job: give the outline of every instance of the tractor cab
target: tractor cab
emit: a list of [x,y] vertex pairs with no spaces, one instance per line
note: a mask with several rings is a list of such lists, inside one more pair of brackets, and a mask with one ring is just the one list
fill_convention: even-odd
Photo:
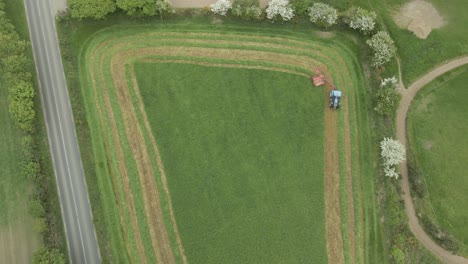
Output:
[[335,109],[339,109],[340,107],[340,100],[342,96],[342,92],[334,89],[330,92],[329,101],[329,107]]
[[330,82],[324,74],[322,74],[319,68],[315,68],[313,72],[313,77],[311,77],[311,80],[315,86],[321,86],[327,83],[331,86],[332,89],[329,96],[329,107],[333,109],[339,109],[340,107],[340,100],[342,96],[342,92],[336,89],[332,82]]

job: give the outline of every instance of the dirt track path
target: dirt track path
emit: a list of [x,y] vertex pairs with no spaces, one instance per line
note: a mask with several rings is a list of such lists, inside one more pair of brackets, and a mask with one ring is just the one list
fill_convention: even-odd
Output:
[[[435,243],[423,229],[417,218],[410,192],[408,176],[408,170],[406,161],[403,161],[400,167],[400,171],[402,178],[402,183],[403,197],[405,202],[407,215],[408,215],[410,229],[421,243],[436,256],[444,262],[454,264],[468,264],[468,259],[455,255]],[[451,61],[434,69],[416,81],[407,89],[401,89],[402,98],[398,109],[396,122],[397,126],[397,139],[408,149],[406,137],[406,123],[407,113],[412,100],[420,89],[439,76],[451,70],[466,64],[468,64],[468,56],[467,56],[451,60]]]

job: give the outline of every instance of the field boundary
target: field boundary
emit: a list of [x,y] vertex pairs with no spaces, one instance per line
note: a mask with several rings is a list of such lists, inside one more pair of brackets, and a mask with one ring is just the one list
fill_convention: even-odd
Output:
[[[148,186],[156,186],[161,183],[151,180],[156,175],[151,166],[149,150],[141,143],[146,141],[143,130],[145,130],[156,156],[157,169],[162,183],[162,191],[151,194],[153,202],[160,203],[161,195],[165,197],[169,210],[170,219],[179,252],[172,252],[167,234],[163,235],[165,242],[157,240],[153,245],[158,262],[174,263],[172,256],[179,254],[183,263],[187,262],[175,219],[164,169],[156,142],[150,128],[136,80],[133,66],[135,61],[144,62],[158,61],[205,65],[216,67],[249,68],[283,72],[307,77],[311,77],[303,71],[287,67],[292,66],[311,70],[325,62],[333,68],[349,67],[332,47],[294,40],[287,41],[296,44],[307,43],[308,49],[274,43],[266,43],[217,39],[221,36],[237,38],[241,35],[215,34],[201,33],[206,39],[177,39],[178,47],[170,47],[175,44],[169,39],[157,38],[151,39],[151,44],[137,42],[154,34],[138,34],[116,39],[104,39],[96,44],[93,57],[101,52],[96,63],[99,67],[98,80],[96,80],[96,69],[91,69],[93,86],[100,82],[103,87],[112,80],[119,108],[124,121],[125,134],[136,161],[141,180],[147,181]],[[355,213],[353,179],[354,162],[351,157],[352,149],[350,135],[350,124],[345,124],[342,134],[338,135],[338,122],[350,122],[349,111],[337,112],[328,110],[328,93],[324,91],[326,103],[325,120],[329,127],[325,131],[328,138],[324,151],[333,157],[325,159],[325,163],[330,163],[324,173],[325,193],[325,205],[328,260],[334,263],[356,262],[356,244],[362,245],[364,237],[355,235]],[[348,241],[350,253],[348,257],[344,258],[343,231],[352,241]],[[340,177],[346,177],[345,188],[347,201],[343,201],[340,185]],[[340,208],[344,202],[348,210],[345,224],[341,218]],[[132,85],[138,102],[131,103],[129,90]],[[209,58],[215,60],[234,61],[232,62],[190,61],[191,57],[200,60]],[[336,73],[341,82],[345,83],[345,79],[351,79],[349,73],[344,77],[340,71]],[[339,158],[340,154],[338,140],[344,141],[343,152],[346,157]],[[136,237],[140,255],[145,255],[140,243],[141,239]],[[130,66],[130,84],[126,80],[126,66]],[[111,104],[107,94],[106,105],[109,112],[113,112]],[[273,41],[282,41],[279,37],[260,37],[255,39],[264,38]],[[137,107],[144,121],[138,120]],[[345,168],[343,176],[339,173],[341,165]],[[110,62],[110,76],[105,70]],[[142,181],[141,188],[149,188]],[[133,225],[132,229],[136,232],[138,225]],[[349,105],[346,97],[342,104]],[[113,132],[115,141],[119,133]],[[355,241],[359,236],[363,240],[360,242]],[[278,51],[287,48],[287,53]],[[156,60],[150,56],[161,56]],[[169,229],[167,221],[166,227],[157,229]],[[184,35],[178,33],[165,35]],[[311,47],[320,47],[317,51]],[[166,252],[164,258],[160,252]],[[136,141],[130,137],[138,137]],[[263,63],[255,66],[258,61]],[[325,55],[324,50],[330,52]],[[337,166],[344,160],[344,164]],[[355,164],[358,171],[359,164]],[[204,44],[210,47],[199,46]],[[147,206],[148,200],[143,203]],[[344,223],[346,228],[341,228]],[[357,253],[362,257],[363,253]]]

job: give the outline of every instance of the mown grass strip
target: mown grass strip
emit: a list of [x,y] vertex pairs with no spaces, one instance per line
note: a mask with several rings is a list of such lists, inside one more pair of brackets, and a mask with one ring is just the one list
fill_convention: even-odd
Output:
[[[100,220],[105,222],[106,233],[101,235],[107,235],[106,239],[110,244],[110,251],[113,261],[120,263],[128,263],[128,256],[123,237],[122,231],[122,227],[119,220],[115,195],[111,177],[104,177],[110,174],[108,159],[108,154],[105,152],[106,148],[106,141],[102,132],[98,115],[87,115],[89,133],[92,139],[92,145],[96,174],[96,182],[103,194],[99,200],[103,203],[102,210],[104,219]],[[95,95],[92,90],[85,89],[81,89],[82,97],[87,110],[92,113],[99,113],[94,101]],[[92,83],[91,77],[86,70],[85,62],[86,62],[82,53],[78,58],[80,75],[82,84],[87,83]]]
[[[138,225],[146,252],[150,263],[156,263],[156,257],[152,248],[151,238],[149,234],[149,230],[142,197],[141,182],[136,169],[135,157],[131,155],[129,143],[126,135],[124,131],[124,125],[121,110],[118,105],[117,95],[115,93],[115,89],[105,89],[112,103],[113,111],[117,126],[120,140],[120,145],[122,146],[125,157],[125,162],[128,173],[130,186],[134,197],[134,204],[136,209]],[[113,83],[112,76],[105,71],[103,72],[102,66],[110,64],[110,57],[102,61],[99,59],[99,70],[96,70],[98,74],[103,75],[103,79],[101,83],[101,87],[113,87]],[[95,54],[99,58],[107,58],[106,53],[102,54]],[[122,162],[120,158],[118,162]]]
[[[152,248],[151,247],[151,239],[148,230],[148,224],[146,219],[145,210],[142,201],[141,189],[140,185],[141,185],[140,179],[136,171],[136,166],[135,159],[130,153],[129,143],[123,131],[123,119],[120,110],[115,104],[112,104],[114,114],[114,118],[117,122],[118,136],[125,158],[126,170],[127,168],[131,192],[134,198],[134,205],[136,212],[136,218],[138,229],[133,231],[140,233],[138,234],[134,233],[131,235],[141,237],[141,241],[146,253],[140,253],[140,258],[145,258],[146,254],[149,263],[156,263],[156,257]],[[113,94],[113,89],[108,89],[108,95],[111,101],[115,101],[115,94]],[[120,159],[115,159],[120,163],[123,161]]]
[[[130,240],[125,244],[130,247],[128,252],[132,258],[132,261],[146,262],[145,254],[141,252],[141,249],[137,251],[137,243],[139,244],[139,248],[141,248],[141,242],[139,231],[135,232],[135,222],[142,222],[135,218],[135,208],[138,208],[133,199],[133,193],[128,193],[128,187],[135,191],[135,187],[131,184],[132,180],[125,179],[131,175],[126,166],[121,163],[122,157],[125,153],[122,149],[121,139],[121,135],[116,134],[116,129],[115,114],[111,107],[107,93],[95,95],[96,106],[99,110],[101,117],[100,122],[104,129],[112,140],[109,140],[108,144],[113,146],[114,152],[107,154],[114,160],[117,167],[115,168],[123,178],[116,178],[120,183],[124,185],[124,196],[129,200],[126,208],[131,218],[131,224],[126,228],[127,232],[126,237]],[[94,67],[89,69],[95,71],[90,74],[97,79],[103,81],[102,77],[98,69],[102,66],[100,61],[94,61]],[[95,92],[99,93],[100,91],[94,83],[93,88]]]

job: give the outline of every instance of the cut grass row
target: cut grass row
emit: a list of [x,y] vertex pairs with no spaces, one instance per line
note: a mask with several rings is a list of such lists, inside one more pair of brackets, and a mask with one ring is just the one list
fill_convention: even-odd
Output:
[[[356,183],[356,185],[357,185],[357,184]],[[117,229],[118,229],[118,228],[117,227]]]

